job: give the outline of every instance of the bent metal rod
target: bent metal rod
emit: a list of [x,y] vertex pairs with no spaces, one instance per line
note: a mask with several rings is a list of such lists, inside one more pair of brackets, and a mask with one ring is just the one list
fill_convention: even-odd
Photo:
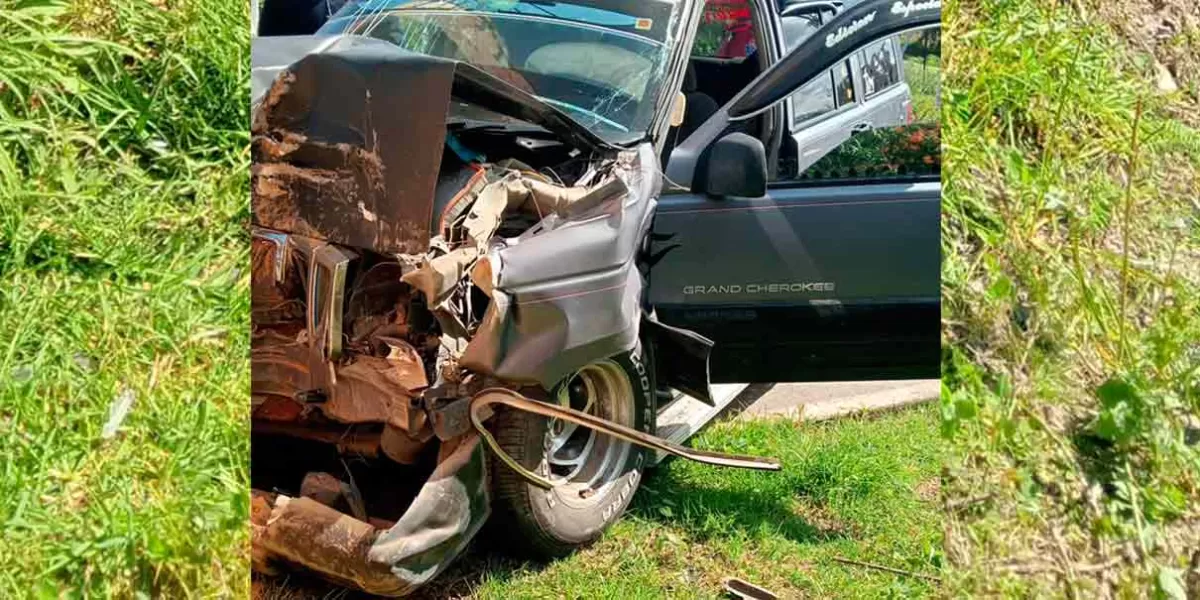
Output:
[[729,454],[692,449],[577,410],[530,399],[512,390],[501,388],[489,388],[481,391],[472,398],[469,405],[470,420],[489,448],[503,463],[525,479],[543,489],[550,489],[565,484],[567,480],[556,482],[532,472],[521,465],[504,451],[484,425],[483,421],[492,415],[491,405],[501,405],[551,418],[560,419],[619,439],[634,444],[709,465],[771,471],[782,470],[777,459]]

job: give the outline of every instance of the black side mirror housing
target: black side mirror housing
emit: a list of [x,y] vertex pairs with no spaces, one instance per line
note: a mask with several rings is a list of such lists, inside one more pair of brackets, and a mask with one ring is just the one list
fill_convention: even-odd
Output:
[[695,187],[693,191],[714,196],[760,197],[766,195],[767,171],[765,149],[760,140],[745,133],[735,132],[721,137],[711,145],[698,162],[696,170]]

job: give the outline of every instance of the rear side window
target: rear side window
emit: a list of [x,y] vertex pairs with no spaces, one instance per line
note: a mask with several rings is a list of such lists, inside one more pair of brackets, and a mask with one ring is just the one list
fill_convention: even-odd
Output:
[[886,39],[869,46],[860,52],[861,72],[865,97],[869,98],[875,94],[899,82],[900,76],[900,69],[895,53],[893,39]]
[[854,103],[856,99],[851,73],[851,67],[849,61],[844,61],[839,66],[832,68],[832,73],[838,107]]
[[781,18],[782,32],[787,50],[791,50],[821,28],[822,22],[820,14],[816,11],[804,11],[786,15]]
[[838,108],[855,102],[855,95],[851,75],[850,62],[844,61],[832,69],[827,75],[816,79],[797,90],[791,97],[793,112],[793,124],[800,124],[833,111]]

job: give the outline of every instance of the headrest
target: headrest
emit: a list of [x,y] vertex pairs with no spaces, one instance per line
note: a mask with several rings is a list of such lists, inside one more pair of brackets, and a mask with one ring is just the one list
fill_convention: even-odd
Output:
[[696,71],[694,64],[689,60],[682,85],[681,91],[686,94],[697,91],[698,87]]

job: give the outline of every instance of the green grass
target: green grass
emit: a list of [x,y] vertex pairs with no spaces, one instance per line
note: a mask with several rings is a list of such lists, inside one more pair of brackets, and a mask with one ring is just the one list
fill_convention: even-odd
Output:
[[919,57],[905,57],[904,64],[905,78],[910,87],[913,98],[914,122],[936,121],[938,113],[937,101],[937,89],[940,84],[941,73],[939,56],[931,55],[925,60]]
[[[248,7],[238,0],[192,1],[92,0],[65,2],[0,0],[0,597],[242,597],[248,593],[248,355],[249,299],[246,265],[248,202]],[[100,436],[112,402],[126,389],[136,396],[131,410],[114,438]]]
[[[1200,131],[1180,117],[1197,114],[1196,81],[1182,81],[1179,93],[1154,90],[1145,42],[1120,33],[1127,24],[1106,11],[1151,14],[1166,4],[1200,17],[1198,6],[1189,2],[1069,3],[1029,0],[956,0],[945,3],[943,258],[943,427],[956,449],[942,489],[960,509],[947,514],[946,556],[951,568],[949,593],[1016,596],[1140,597],[1178,593],[1200,541],[1200,453],[1188,440],[1188,420],[1200,414],[1200,181]],[[1200,63],[1200,36],[1185,36],[1194,45],[1179,52],[1180,73]]]
[[774,456],[782,460],[782,472],[766,473],[717,468],[675,460],[648,475],[628,512],[597,544],[560,561],[543,565],[515,564],[493,554],[468,556],[427,591],[430,598],[449,593],[485,598],[722,598],[721,581],[736,575],[785,597],[842,598],[921,597],[936,592],[929,581],[836,563],[834,557],[870,562],[937,576],[941,554],[937,484],[940,455],[944,452],[937,429],[936,411],[929,407],[866,419],[849,419],[833,423],[802,425],[787,420],[728,422],[713,427],[691,442],[696,448]]

